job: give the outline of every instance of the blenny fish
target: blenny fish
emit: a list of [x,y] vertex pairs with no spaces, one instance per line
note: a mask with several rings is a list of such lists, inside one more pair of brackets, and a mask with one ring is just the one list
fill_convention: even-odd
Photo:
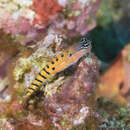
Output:
[[78,46],[77,44],[72,46],[66,50],[65,50],[60,54],[52,58],[52,61],[47,63],[45,67],[43,67],[32,83],[28,89],[27,87],[27,95],[26,93],[27,97],[33,96],[32,95],[42,86],[44,86],[45,87],[47,83],[47,79],[51,77],[52,75],[64,70],[65,69],[74,64],[78,62],[77,61],[87,53],[89,53],[91,49],[91,42],[85,37],[83,37],[79,43],[78,42]]

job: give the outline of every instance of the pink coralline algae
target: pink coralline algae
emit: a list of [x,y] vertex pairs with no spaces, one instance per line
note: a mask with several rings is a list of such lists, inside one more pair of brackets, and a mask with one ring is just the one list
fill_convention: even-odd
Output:
[[6,33],[17,34],[26,34],[27,31],[31,29],[31,24],[30,26],[29,20],[23,17],[19,17],[16,21],[12,19],[11,19],[6,23],[3,25],[4,29],[4,30]]
[[24,17],[18,17],[18,19],[13,19],[10,13],[9,12],[5,12],[3,18],[1,15],[0,20],[0,29],[3,29],[4,32],[12,34],[23,34],[27,32],[27,31],[31,29],[31,25],[28,19]]
[[85,34],[96,26],[96,21],[94,19],[97,9],[99,6],[101,2],[100,0],[98,1],[85,1],[85,3],[84,3],[80,1],[75,1],[70,4],[69,1],[66,5],[62,11],[59,15],[55,16],[52,21],[49,22],[50,24],[51,29],[55,30],[55,34],[56,33],[65,35],[69,37],[73,37],[79,34],[80,33],[81,35],[85,35]]
[[[39,0],[41,1],[35,0],[28,0],[27,3],[24,0],[22,6],[19,1],[17,6],[16,2],[18,1],[1,3],[5,8],[0,8],[0,28],[4,30],[6,33],[10,33],[14,35],[18,34],[17,35],[16,39],[20,39],[19,38],[18,36],[22,34],[24,38],[24,43],[27,43],[33,41],[38,41],[39,37],[39,32],[41,37],[44,37],[51,32],[55,32],[55,34],[60,34],[64,35],[68,37],[74,37],[80,34],[85,36],[85,34],[96,26],[95,16],[101,2],[101,0],[86,0],[88,1],[78,0],[75,1],[71,0]],[[28,34],[31,35],[31,32],[37,36],[29,41]],[[9,9],[8,6],[12,6]],[[20,42],[22,42],[23,38]]]
[[30,9],[29,11],[29,6],[31,3],[31,1],[29,5],[28,6],[28,2],[31,0],[26,0],[26,3],[24,0],[20,2],[16,0],[11,0],[13,1],[0,1],[0,29],[3,29],[4,32],[9,33],[14,35],[15,34],[25,34],[29,29],[30,31],[31,25],[31,21],[33,18],[33,13]]

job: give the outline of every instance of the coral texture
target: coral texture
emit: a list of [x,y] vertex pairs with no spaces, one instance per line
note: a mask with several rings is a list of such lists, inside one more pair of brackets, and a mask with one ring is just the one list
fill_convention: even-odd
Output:
[[90,30],[96,26],[95,15],[98,8],[102,0],[40,0],[0,0],[0,20],[1,38],[0,42],[1,46],[0,51],[0,82],[0,128],[13,129],[28,129],[49,130],[57,128],[63,130],[83,125],[87,122],[92,122],[93,127],[96,121],[92,121],[96,114],[94,109],[95,103],[93,96],[96,85],[96,80],[98,76],[98,72],[97,61],[95,57],[91,52],[82,59],[76,64],[55,75],[48,79],[48,83],[45,88],[41,91],[28,102],[28,109],[23,107],[23,102],[26,102],[25,98],[26,90],[35,78],[36,74],[55,56],[73,44],[77,44],[81,37],[81,35],[85,35]]
[[34,20],[34,24],[45,24],[50,20],[52,16],[56,15],[60,10],[61,12],[62,7],[58,4],[57,0],[42,0],[39,2],[38,0],[34,0],[32,5],[31,8],[32,9],[35,11],[36,15]]
[[99,7],[101,0],[89,0],[85,1],[79,0],[74,1],[72,0],[41,0],[39,3],[39,0],[29,0],[25,1],[25,0],[21,1],[13,0],[14,1],[10,1],[0,2],[1,5],[0,10],[0,28],[4,30],[4,32],[13,34],[14,38],[23,45],[31,45],[28,43],[34,43],[40,40],[44,37],[51,32],[57,34],[61,34],[66,36],[64,37],[75,37],[79,35],[79,34],[84,35],[90,30],[96,26],[95,16],[96,12]]

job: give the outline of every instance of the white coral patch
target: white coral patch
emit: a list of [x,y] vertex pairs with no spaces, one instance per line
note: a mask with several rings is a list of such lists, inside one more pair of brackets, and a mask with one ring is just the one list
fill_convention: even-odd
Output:
[[[33,15],[35,15],[34,11],[29,8],[30,5],[32,5],[32,0],[0,0],[0,20],[1,20],[0,22],[3,21],[4,18],[6,22],[7,21],[9,20],[7,19],[11,19],[9,18],[16,20],[21,16],[26,18],[30,20],[31,23],[33,21],[35,16]],[[7,14],[8,12],[8,16]]]
[[33,13],[35,12],[27,8],[22,8],[21,11],[21,16],[25,17],[26,18],[31,20],[32,21],[33,21],[35,13]]
[[12,14],[12,18],[16,20],[17,20],[20,15],[20,10],[17,11]]
[[21,6],[28,6],[32,5],[32,0],[13,0],[13,1]]
[[68,0],[58,0],[59,5],[63,6],[64,8],[68,2]]
[[87,107],[84,107],[80,109],[80,113],[78,114],[76,118],[73,122],[74,125],[78,125],[84,123],[85,118],[88,116],[89,112],[89,107],[85,106]]
[[87,0],[79,0],[79,1],[84,4],[89,1]]
[[27,8],[21,8],[20,10],[16,11],[12,14],[12,16],[15,20],[19,18],[19,16],[22,16],[28,19],[32,22],[34,18],[35,14],[34,11],[31,10]]

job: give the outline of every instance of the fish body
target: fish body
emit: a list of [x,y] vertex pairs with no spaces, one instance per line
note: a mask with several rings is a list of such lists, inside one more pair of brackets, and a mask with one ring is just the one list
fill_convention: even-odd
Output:
[[45,86],[47,82],[47,79],[51,77],[52,75],[64,70],[65,69],[74,64],[78,62],[77,61],[87,53],[89,53],[91,48],[90,41],[87,40],[87,38],[83,37],[78,45],[75,45],[66,50],[65,50],[60,54],[53,58],[52,57],[52,61],[47,64],[39,73],[36,77],[35,80],[34,80],[29,88],[27,88],[27,94],[25,94],[29,97],[35,93],[40,87],[44,85]]

